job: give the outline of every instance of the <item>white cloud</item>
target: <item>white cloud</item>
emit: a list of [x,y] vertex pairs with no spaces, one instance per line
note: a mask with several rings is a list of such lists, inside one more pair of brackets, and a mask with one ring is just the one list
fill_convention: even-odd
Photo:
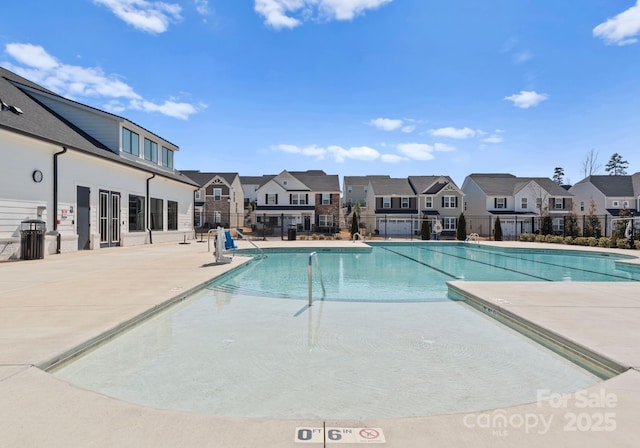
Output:
[[5,52],[22,65],[18,66],[10,63],[3,64],[9,69],[65,97],[72,99],[92,97],[106,99],[105,109],[117,113],[130,109],[161,113],[161,114],[185,120],[207,106],[203,105],[196,106],[188,103],[168,100],[158,104],[145,99],[130,86],[115,76],[105,74],[100,68],[76,66],[62,63],[47,53],[43,47],[30,44],[12,43],[6,45]]
[[453,146],[441,143],[436,143],[432,146],[434,146],[434,150],[440,152],[451,152],[456,150],[457,149]]
[[171,4],[158,1],[136,0],[92,0],[97,4],[105,6],[113,12],[118,17],[125,22],[137,29],[154,34],[165,32],[168,28],[170,23],[180,21],[182,9],[178,4]]
[[209,15],[210,14],[210,10],[208,0],[195,0],[196,10],[200,15],[205,16]]
[[506,100],[512,101],[516,107],[525,109],[536,106],[542,102],[548,99],[548,94],[539,94],[534,91],[520,91],[520,93],[511,95],[504,98]]
[[431,145],[418,143],[407,143],[403,144],[399,144],[397,148],[400,153],[409,158],[415,160],[432,160],[434,157],[433,153],[434,149]]
[[503,138],[501,136],[494,134],[480,141],[487,143],[492,143],[494,144],[503,142]]
[[[276,29],[289,28],[294,28],[301,25],[303,21],[316,18],[326,18],[340,20],[351,20],[356,16],[368,10],[376,9],[394,0],[254,0],[254,10],[264,18],[266,24]],[[292,17],[292,13],[297,13],[298,18]]]
[[281,144],[276,146],[272,148],[285,152],[295,154],[300,154],[305,156],[314,157],[319,160],[323,159],[327,153],[326,149],[313,145],[305,147],[299,147],[295,145]]
[[399,163],[408,161],[409,159],[405,157],[399,156],[401,155],[391,154],[383,154],[380,159],[382,162],[387,163]]
[[414,125],[408,125],[403,127],[402,127],[401,131],[405,133],[409,133],[413,132],[416,128],[416,126]]
[[336,161],[341,163],[346,159],[350,159],[368,161],[372,161],[380,158],[380,153],[376,150],[372,148],[366,146],[356,147],[345,149],[339,146],[330,146],[328,149],[333,155]]
[[372,120],[367,124],[369,124],[378,128],[379,129],[387,131],[393,131],[401,128],[403,124],[403,120],[398,119],[378,118]]
[[613,44],[621,46],[638,42],[637,36],[640,32],[640,0],[638,2],[633,6],[612,18],[596,26],[593,30],[593,35],[603,39],[606,44]]
[[432,129],[428,132],[433,136],[451,138],[456,139],[465,139],[473,137],[476,135],[477,131],[474,130],[467,127],[463,128],[446,127],[437,129]]

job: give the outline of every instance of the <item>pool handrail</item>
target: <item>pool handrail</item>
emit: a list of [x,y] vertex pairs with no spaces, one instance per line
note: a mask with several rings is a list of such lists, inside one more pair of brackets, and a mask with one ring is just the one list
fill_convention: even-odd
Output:
[[309,254],[308,269],[308,306],[311,307],[312,305],[312,294],[313,262],[313,257],[316,256],[316,263],[320,277],[320,281],[323,293],[323,299],[326,294],[325,286],[324,286],[322,274],[319,261],[317,254],[317,250]]

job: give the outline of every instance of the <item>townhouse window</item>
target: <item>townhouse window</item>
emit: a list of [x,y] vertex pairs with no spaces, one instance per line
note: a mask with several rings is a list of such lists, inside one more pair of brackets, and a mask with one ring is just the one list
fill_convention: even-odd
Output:
[[410,198],[406,197],[402,197],[404,198],[401,198],[401,208],[406,209],[408,209],[410,206]]
[[564,229],[564,219],[562,218],[555,218],[552,220],[552,224],[554,233],[563,233]]
[[151,198],[150,201],[150,230],[163,230],[163,199]]
[[144,231],[145,229],[145,198],[141,196],[133,195],[129,195],[129,208],[128,212],[129,226],[129,232]]
[[433,209],[433,197],[429,196],[425,197],[425,208],[431,209],[432,207]]
[[502,209],[506,208],[507,199],[505,198],[495,198],[494,201],[494,208],[498,209]]
[[629,206],[629,201],[623,201],[623,208],[628,208]]
[[195,198],[196,200],[200,200],[201,198],[201,192],[202,191],[199,190],[195,191]]
[[294,205],[306,205],[307,203],[307,194],[291,194],[291,204]]
[[168,230],[178,230],[178,202],[174,201],[167,201],[168,208],[167,209],[167,219],[168,221],[167,226]]
[[349,192],[347,193],[352,193],[352,186],[348,186],[347,191]]
[[123,127],[122,132],[122,147],[124,152],[137,156],[139,156],[139,135],[136,133],[128,129]]
[[557,209],[563,209],[564,207],[564,202],[562,198],[554,198],[554,208]]
[[612,207],[615,208],[619,208],[619,201],[612,201]]
[[267,205],[277,205],[278,201],[277,200],[277,194],[266,194],[266,201]]
[[457,206],[457,197],[455,196],[443,196],[442,199],[442,204],[443,208],[456,208]]
[[541,209],[542,207],[542,199],[543,198],[539,197],[537,198],[536,199],[536,208]]
[[156,163],[158,162],[158,147],[157,143],[145,138],[144,141],[144,156],[145,160],[149,160],[150,161]]
[[218,201],[221,200],[222,196],[222,189],[220,188],[213,188],[213,196],[214,200]]
[[453,217],[444,217],[443,220],[443,230],[455,231],[456,230],[457,218]]
[[323,195],[322,193],[322,205],[330,205],[331,203],[331,195],[329,194],[324,193]]
[[584,211],[585,210],[585,206],[584,201],[581,201],[580,204],[580,211]]
[[528,198],[524,197],[522,198],[521,199],[521,209],[527,209],[528,207]]
[[171,150],[163,146],[162,149],[162,166],[170,168],[173,168],[173,160],[174,152]]
[[319,227],[332,227],[333,225],[333,216],[331,215],[319,215],[319,224],[318,222]]
[[390,209],[391,207],[391,197],[383,197],[382,200],[382,204],[384,209]]
[[215,224],[218,225],[221,223],[222,219],[221,211],[214,211],[213,215]]

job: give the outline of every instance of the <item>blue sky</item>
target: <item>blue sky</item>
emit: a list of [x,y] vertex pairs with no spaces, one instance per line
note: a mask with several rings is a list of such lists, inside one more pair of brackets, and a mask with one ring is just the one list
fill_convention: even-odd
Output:
[[243,175],[276,174],[283,170],[322,169],[331,174],[349,175],[388,174],[394,177],[449,174],[459,186],[470,172],[507,172],[520,176],[553,176],[555,166],[564,168],[566,181],[577,182],[583,178],[583,164],[592,148],[598,154],[599,175],[614,152],[629,161],[629,175],[640,169],[640,0],[164,0],[61,0],[54,2],[9,2],[3,5],[3,25],[0,29],[0,65],[74,100],[121,115],[181,147],[175,158],[176,168],[239,173]]

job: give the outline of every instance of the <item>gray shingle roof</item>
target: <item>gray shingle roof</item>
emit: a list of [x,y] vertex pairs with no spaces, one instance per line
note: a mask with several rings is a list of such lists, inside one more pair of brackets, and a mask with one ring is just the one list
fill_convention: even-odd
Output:
[[324,192],[340,192],[339,176],[326,174],[324,171],[318,170],[311,170],[307,171],[292,171],[288,172],[310,188],[311,191]]
[[[450,184],[455,185],[452,179],[448,176],[409,176],[409,180],[415,190],[417,194],[435,194],[439,192],[445,185]],[[442,183],[436,183],[439,179],[443,179],[446,182]]]
[[366,186],[369,184],[369,180],[375,178],[390,178],[390,175],[369,175],[365,176],[344,176],[344,185],[361,186]]
[[372,178],[370,181],[375,196],[399,196],[404,197],[415,196],[416,192],[414,191],[407,178]]
[[204,173],[197,170],[183,170],[182,173],[188,177],[193,180],[201,187],[208,183],[217,176],[222,177],[230,186],[234,180],[238,175],[238,173],[212,173],[206,172]]
[[[607,197],[631,197],[635,196],[634,191],[634,185],[633,176],[637,178],[640,173],[631,176],[626,175],[622,176],[600,175],[591,175],[577,183],[591,183]],[[636,184],[640,183],[637,179]],[[640,191],[635,190],[639,193]]]
[[192,180],[178,172],[169,171],[126,159],[112,152],[104,145],[59,115],[47,108],[23,91],[20,86],[25,86],[58,96],[54,93],[10,71],[0,67],[0,98],[4,103],[20,108],[24,114],[17,115],[7,110],[0,111],[0,127],[4,129],[74,150],[79,151],[160,176],[191,185],[196,185]]
[[513,196],[532,181],[536,182],[539,185],[551,196],[572,196],[574,195],[548,178],[540,177],[517,177],[511,174],[471,174],[469,177],[473,179],[484,192],[487,196]]

